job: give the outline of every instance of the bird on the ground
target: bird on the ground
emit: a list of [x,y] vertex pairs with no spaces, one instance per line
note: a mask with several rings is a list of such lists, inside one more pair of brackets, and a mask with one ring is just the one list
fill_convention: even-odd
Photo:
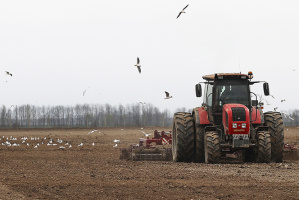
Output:
[[116,143],[120,143],[121,141],[116,139],[112,142]]
[[137,59],[137,64],[133,65],[137,67],[140,74],[141,74],[141,69],[140,60],[138,56]]
[[181,10],[177,17],[178,19],[182,13],[186,13],[185,10],[189,5],[189,4],[183,8],[182,11]]
[[5,72],[6,74],[12,76],[12,74],[10,72],[6,71]]
[[90,134],[98,130],[94,130],[92,131],[91,131],[87,134]]
[[169,99],[173,97],[172,96],[171,97],[167,91],[165,91],[166,97],[165,99]]
[[119,145],[117,143],[113,146],[115,148]]
[[77,146],[83,146],[83,142],[82,142]]
[[59,149],[65,149],[65,147],[64,146],[60,146]]
[[73,146],[70,144],[69,147],[70,148]]
[[93,141],[92,146],[95,146],[95,143]]

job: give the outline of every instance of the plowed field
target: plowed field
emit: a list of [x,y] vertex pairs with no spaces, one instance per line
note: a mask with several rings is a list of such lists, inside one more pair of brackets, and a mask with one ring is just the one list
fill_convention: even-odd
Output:
[[[299,199],[299,161],[293,161],[287,160],[282,163],[259,164],[255,163],[224,164],[178,163],[162,161],[127,161],[119,159],[119,147],[125,147],[137,143],[139,138],[144,136],[140,129],[136,128],[125,129],[115,128],[102,128],[90,133],[94,129],[60,129],[0,130],[0,159],[1,163],[0,170],[0,199]],[[285,132],[285,143],[298,145],[299,139],[299,128],[287,128]],[[155,128],[146,128],[141,130],[152,134]],[[114,139],[122,140],[115,148]],[[170,128],[166,129],[156,128],[160,130],[170,131]]]

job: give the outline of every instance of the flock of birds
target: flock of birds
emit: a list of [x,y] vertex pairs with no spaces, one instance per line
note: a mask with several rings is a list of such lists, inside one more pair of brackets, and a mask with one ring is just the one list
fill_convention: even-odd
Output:
[[[0,136],[0,143],[2,146],[11,147],[18,147],[23,146],[32,147],[36,149],[42,146],[47,147],[55,147],[59,149],[62,149],[76,147],[81,147],[85,145],[90,146],[88,145],[95,146],[96,144],[95,142],[89,143],[83,143],[83,141],[79,143],[78,142],[76,143],[68,141],[63,141],[63,140],[59,138],[43,137],[27,137],[23,136],[18,138],[17,137],[9,136]],[[116,139],[112,141],[116,144],[112,147],[117,147],[119,142],[120,143],[122,142],[121,141],[117,139]],[[94,130],[87,133],[88,135],[97,131],[98,130]],[[97,132],[100,133],[102,132]]]
[[[0,139],[0,142],[2,146],[12,147],[25,146],[32,147],[36,149],[42,146],[49,147],[49,146],[56,147],[59,149],[65,149],[66,147],[71,148],[73,147],[72,143],[67,141],[63,141],[63,140],[58,138],[56,139],[44,137],[24,137],[24,136],[19,138],[11,136],[7,137],[6,136],[2,136]],[[78,147],[80,147],[84,145],[82,141],[81,143],[77,144]],[[95,146],[95,142],[91,143],[92,146]]]

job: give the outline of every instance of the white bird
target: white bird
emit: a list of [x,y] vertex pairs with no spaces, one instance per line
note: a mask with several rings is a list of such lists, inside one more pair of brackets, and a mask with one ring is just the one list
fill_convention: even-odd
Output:
[[38,145],[37,145],[35,146],[34,147],[34,148],[38,148]]
[[83,146],[83,142],[82,142],[77,146]]
[[29,146],[29,143],[27,143],[27,146]]
[[65,149],[65,147],[64,146],[60,146],[59,149]]
[[182,11],[180,11],[180,12],[177,17],[177,18],[181,16],[180,15],[183,13],[186,13],[185,10],[189,5],[188,3],[188,5],[184,7]]
[[169,99],[173,97],[172,96],[171,97],[167,91],[165,91],[166,97],[165,99]]
[[148,134],[143,131],[141,131],[145,136],[146,137],[150,137],[148,136],[153,134],[150,133]]
[[93,141],[92,146],[95,146],[95,143]]
[[58,139],[57,142],[61,144],[63,141],[60,139]]
[[117,143],[113,146],[115,148],[119,145]]
[[291,116],[283,112],[280,112],[285,115],[283,116],[290,118],[288,119],[294,120]]
[[67,146],[70,144],[68,142],[64,144]]
[[122,141],[116,139],[112,142],[119,143]]
[[70,148],[73,146],[70,144],[69,147]]
[[137,59],[137,64],[133,65],[137,67],[140,74],[141,74],[141,69],[140,60],[138,56]]
[[92,131],[91,131],[87,134],[90,134],[98,130],[94,130]]

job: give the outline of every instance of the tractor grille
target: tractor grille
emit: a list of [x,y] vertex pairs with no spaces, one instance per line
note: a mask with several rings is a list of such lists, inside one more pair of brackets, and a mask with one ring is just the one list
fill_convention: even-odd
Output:
[[244,108],[240,108],[240,107],[238,108],[230,108],[232,109],[232,113],[233,121],[246,121],[246,113]]

